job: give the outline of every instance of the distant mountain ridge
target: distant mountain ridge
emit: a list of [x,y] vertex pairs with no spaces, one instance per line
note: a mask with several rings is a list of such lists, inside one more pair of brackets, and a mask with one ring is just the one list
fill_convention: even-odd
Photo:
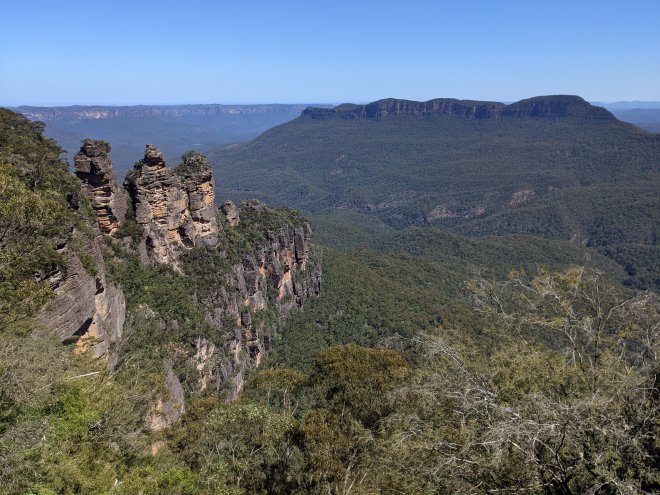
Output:
[[474,236],[524,234],[564,240],[596,248],[624,267],[635,285],[660,287],[660,244],[658,191],[660,187],[660,136],[619,120],[611,113],[576,96],[539,96],[510,104],[440,99],[423,102],[393,99],[380,100],[366,105],[343,104],[332,109],[307,108],[300,117],[267,131],[253,141],[217,149],[208,156],[225,178],[220,187],[225,195],[238,199],[256,196],[273,204],[289,204],[314,216],[344,210],[365,214],[396,229],[412,226],[432,226]]
[[650,101],[646,100],[642,101],[638,100],[628,101],[604,102],[592,102],[592,104],[604,107],[611,111],[619,110],[638,109],[660,109],[660,101]]
[[427,101],[416,101],[391,98],[379,100],[365,105],[344,104],[333,108],[323,108],[307,107],[302,114],[314,118],[330,118],[335,117],[347,119],[360,118],[377,118],[389,115],[413,115],[432,116],[447,115],[478,119],[486,119],[506,117],[532,117],[561,118],[571,116],[576,116],[603,119],[614,119],[613,115],[605,109],[591,105],[579,96],[565,95],[553,95],[526,99],[508,105],[500,102],[450,99],[440,98]]
[[252,139],[264,131],[299,116],[306,104],[274,104],[240,105],[201,104],[195,105],[77,106],[57,107],[23,106],[12,109],[33,121],[46,122],[45,134],[55,139],[67,152],[70,158],[79,150],[81,140],[90,137],[115,143],[111,153],[119,178],[132,168],[134,162],[141,157],[145,143],[163,143],[161,149],[169,161],[176,161],[185,152],[191,150],[204,151],[222,144]]
[[107,119],[127,117],[175,117],[198,116],[231,115],[280,114],[285,114],[293,117],[298,116],[306,106],[302,104],[269,104],[247,105],[201,104],[192,104],[190,105],[134,105],[128,106],[82,105],[55,107],[29,106],[19,106],[12,109],[32,120],[37,120],[46,122],[57,120],[86,120]]

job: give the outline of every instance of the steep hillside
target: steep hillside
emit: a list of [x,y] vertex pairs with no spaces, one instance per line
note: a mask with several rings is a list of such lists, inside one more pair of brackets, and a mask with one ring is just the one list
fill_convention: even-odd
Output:
[[254,141],[217,150],[209,156],[223,176],[222,192],[234,198],[257,196],[274,203],[287,203],[313,214],[342,209],[368,213],[395,228],[417,225],[432,225],[471,235],[524,233],[544,236],[593,246],[617,260],[642,287],[659,283],[657,229],[660,206],[656,195],[660,185],[660,137],[619,121],[608,112],[573,96],[537,97],[512,104],[450,100],[419,102],[385,99],[365,106],[343,105],[333,109],[307,109],[301,117],[264,133]]
[[216,185],[209,161],[197,152],[185,153],[176,167],[168,167],[161,151],[151,144],[121,187],[113,169],[108,142],[86,139],[75,157],[76,177],[69,173],[56,143],[42,136],[42,126],[0,109],[0,486],[7,495],[134,494],[207,495],[369,493],[512,493],[524,485],[532,493],[582,493],[607,488],[654,493],[659,487],[656,457],[658,304],[654,294],[633,291],[616,284],[621,270],[589,248],[525,235],[469,238],[432,228],[393,229],[371,215],[343,209],[316,218],[322,240],[336,249],[312,247],[310,226],[298,212],[285,208],[272,209],[257,200],[215,206]]
[[[299,213],[286,209],[274,210],[257,201],[216,206],[214,179],[208,160],[194,151],[185,154],[176,168],[168,168],[159,149],[149,144],[143,160],[139,161],[122,188],[111,164],[109,142],[86,139],[75,157],[75,177],[60,159],[61,148],[43,135],[43,126],[5,109],[0,109],[0,406],[0,481],[4,493],[101,493],[90,486],[112,486],[105,476],[120,477],[132,453],[151,448],[155,456],[159,444],[153,436],[176,421],[194,398],[207,395],[234,399],[243,387],[246,376],[269,354],[286,318],[321,292],[321,269],[312,250],[310,226]],[[90,459],[90,447],[105,460],[103,466],[71,468]],[[54,491],[42,487],[45,481]]]

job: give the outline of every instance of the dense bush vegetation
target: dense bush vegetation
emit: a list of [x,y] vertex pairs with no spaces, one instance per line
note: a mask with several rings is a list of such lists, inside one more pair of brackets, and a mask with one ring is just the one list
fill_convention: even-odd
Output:
[[67,166],[59,158],[61,150],[54,141],[42,137],[43,126],[29,121],[7,110],[0,109],[0,327],[7,328],[29,324],[29,319],[44,303],[50,296],[50,287],[44,280],[45,276],[63,263],[56,251],[58,240],[65,239],[70,236],[74,225],[84,219],[85,206],[80,204],[80,183],[67,172]]
[[[332,248],[316,248],[324,266],[322,295],[289,317],[272,356],[249,375],[243,393],[233,402],[212,386],[202,391],[191,386],[198,378],[190,360],[176,358],[179,347],[202,334],[220,343],[223,338],[203,318],[212,294],[232,266],[264,241],[264,230],[298,225],[302,217],[288,209],[267,212],[256,202],[241,217],[240,227],[222,230],[219,248],[190,250],[181,259],[181,270],[141,264],[129,246],[142,235],[136,223],[128,223],[117,240],[105,237],[109,276],[123,287],[129,311],[121,340],[115,344],[113,366],[64,345],[31,319],[52,293],[44,277],[63,264],[56,250],[64,242],[84,258],[84,237],[94,233],[84,197],[58,157],[59,147],[41,136],[42,127],[0,110],[0,491],[9,495],[393,494],[516,493],[574,494],[654,493],[660,490],[657,435],[659,422],[658,357],[659,305],[656,294],[629,290],[616,282],[624,276],[617,267],[588,248],[526,236],[468,238],[432,229],[395,230],[369,217],[348,212],[316,217],[320,238]],[[162,360],[168,358],[187,392],[185,414],[170,428],[153,432],[147,419],[166,392]],[[626,246],[634,256],[654,256],[643,243]],[[611,254],[627,260],[628,250]],[[576,263],[587,268],[565,268]]]
[[[254,375],[239,400],[227,404],[214,395],[191,400],[184,418],[166,433],[148,433],[140,422],[157,381],[140,371],[140,363],[123,363],[114,377],[82,360],[74,358],[58,344],[42,338],[40,346],[25,350],[4,339],[2,360],[8,370],[2,383],[3,413],[0,434],[3,488],[9,493],[152,493],[156,494],[267,493],[517,493],[523,486],[529,493],[651,493],[660,487],[655,441],[658,410],[656,371],[658,301],[649,294],[626,295],[580,269],[541,274],[531,279],[517,273],[501,284],[475,278],[469,288],[476,308],[488,318],[487,331],[502,336],[497,345],[486,348],[455,330],[408,338],[419,350],[419,361],[412,366],[396,350],[350,344],[322,350],[307,373],[284,368],[267,369]],[[33,369],[35,361],[24,356],[41,352],[41,369],[61,377],[57,382]],[[551,349],[526,336],[545,336],[555,345]],[[29,383],[27,390],[13,385]]]
[[[630,286],[657,288],[660,283],[660,255],[657,244],[659,137],[623,123],[605,113],[603,118],[589,119],[580,114],[559,119],[522,117],[479,120],[448,116],[417,116],[405,115],[355,119],[302,117],[270,130],[248,143],[221,149],[209,155],[223,175],[222,192],[236,198],[259,197],[273,204],[285,203],[313,215],[347,209],[372,215],[375,226],[381,221],[397,230],[413,225],[430,225],[469,235],[529,234],[590,245],[627,268]],[[645,246],[644,254],[635,247]]]

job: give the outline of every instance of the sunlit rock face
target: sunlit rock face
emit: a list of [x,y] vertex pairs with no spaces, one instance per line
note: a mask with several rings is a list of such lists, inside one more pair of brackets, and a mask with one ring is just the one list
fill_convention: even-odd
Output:
[[76,176],[82,181],[90,196],[100,229],[103,233],[111,234],[124,222],[127,210],[127,198],[125,193],[118,183],[109,154],[111,149],[109,143],[99,140],[86,139],[82,143],[80,150],[74,158]]
[[218,241],[218,235],[217,210],[215,204],[215,187],[211,164],[204,155],[194,152],[190,152],[183,155],[181,164],[176,167],[175,171],[182,180],[184,190],[187,197],[187,207],[190,215],[192,230],[192,234],[189,238],[194,245],[215,245]]
[[202,155],[191,153],[184,155],[182,164],[176,169],[168,168],[160,151],[155,145],[147,145],[144,158],[137,164],[135,169],[127,178],[126,187],[131,197],[135,211],[135,220],[144,228],[144,239],[147,257],[158,263],[169,263],[175,265],[182,249],[205,245],[210,246],[218,243],[218,227],[214,203],[215,199],[215,188],[209,163]]
[[[186,152],[177,168],[168,167],[160,150],[155,145],[147,145],[144,157],[127,176],[123,190],[119,189],[109,156],[109,145],[102,141],[86,140],[76,158],[77,175],[85,185],[93,204],[99,228],[82,251],[93,253],[93,264],[98,276],[91,276],[73,252],[66,275],[56,274],[51,282],[58,297],[56,307],[43,315],[44,319],[53,321],[62,341],[76,341],[80,353],[94,345],[95,355],[111,354],[109,344],[120,339],[126,311],[123,293],[105,278],[106,269],[100,247],[101,231],[114,236],[126,252],[138,255],[143,263],[169,264],[183,276],[190,276],[183,253],[197,247],[215,247],[220,256],[232,261],[217,279],[217,284],[203,302],[204,319],[213,331],[208,335],[200,333],[193,348],[180,347],[178,358],[193,366],[199,377],[193,388],[200,391],[210,387],[229,390],[229,398],[236,398],[243,386],[245,372],[258,366],[271,350],[273,340],[289,313],[303,306],[309,298],[317,296],[321,289],[321,266],[312,254],[310,225],[303,218],[282,220],[281,214],[257,200],[246,201],[237,206],[226,199],[218,209],[215,204],[215,185],[210,162],[197,152]],[[171,399],[161,398],[147,419],[150,429],[164,429],[184,411],[181,386],[170,366],[166,371],[166,381]],[[118,228],[124,223],[133,230],[129,222],[138,223],[142,240],[132,245]],[[230,239],[243,238],[249,247],[238,258],[232,258]],[[179,325],[176,321],[161,321],[162,325]],[[120,199],[124,209],[118,207]]]

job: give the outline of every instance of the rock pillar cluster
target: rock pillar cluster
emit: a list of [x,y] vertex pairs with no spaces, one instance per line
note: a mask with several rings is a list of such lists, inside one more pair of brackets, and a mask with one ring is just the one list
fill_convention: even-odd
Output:
[[126,187],[131,197],[135,210],[135,220],[143,227],[145,234],[146,251],[151,259],[159,263],[170,263],[175,265],[182,248],[217,245],[218,239],[218,228],[215,206],[215,188],[210,164],[206,158],[199,154],[192,152],[184,155],[182,164],[175,169],[167,167],[162,154],[158,148],[148,144],[143,160],[137,163],[135,170],[127,177]]

